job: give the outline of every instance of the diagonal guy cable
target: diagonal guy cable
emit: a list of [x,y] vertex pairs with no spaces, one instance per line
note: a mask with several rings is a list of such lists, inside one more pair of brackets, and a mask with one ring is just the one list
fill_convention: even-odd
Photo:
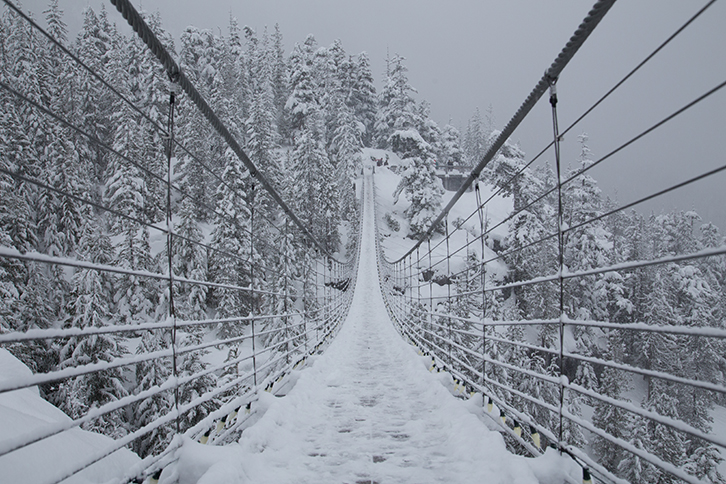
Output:
[[177,64],[160,41],[133,6],[129,0],[110,0],[112,3],[161,63],[172,81],[177,82],[205,117],[221,136],[247,168],[252,176],[257,179],[290,219],[302,230],[305,235],[322,253],[333,259],[335,259],[313,235],[283,200],[272,185],[257,168],[235,139]]
[[[615,2],[615,0],[598,0],[562,50],[499,135],[486,152],[482,159],[469,175],[447,205],[430,225],[428,229],[411,249],[394,263],[402,261],[431,236],[433,232],[474,181],[476,180],[483,169],[494,157],[497,152],[529,113],[541,97],[549,88],[551,82],[557,79],[563,70]],[[114,3],[121,0],[110,0]]]

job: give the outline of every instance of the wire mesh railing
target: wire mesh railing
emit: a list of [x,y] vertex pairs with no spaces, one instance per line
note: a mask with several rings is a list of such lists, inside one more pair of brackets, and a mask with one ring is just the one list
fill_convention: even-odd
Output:
[[[513,450],[537,455],[550,445],[573,457],[583,467],[584,479],[594,475],[604,482],[723,482],[719,469],[726,444],[717,416],[726,396],[726,329],[723,318],[725,244],[714,224],[697,225],[699,218],[694,211],[677,211],[646,217],[633,209],[722,172],[725,164],[699,174],[684,173],[678,182],[620,205],[604,200],[589,172],[627,149],[723,89],[723,81],[595,160],[582,137],[578,167],[564,171],[559,150],[563,135],[558,131],[556,79],[550,79],[553,141],[529,162],[505,138],[483,160],[422,238],[399,259],[381,253],[379,259],[383,293],[389,311],[403,336],[433,360],[431,368],[451,372],[461,393],[482,392],[489,415],[499,424]],[[570,131],[715,3],[709,2],[563,131]],[[532,165],[553,147],[555,171]],[[474,183],[474,192],[464,196],[468,184]],[[500,207],[509,203],[506,214]]]
[[[347,313],[353,291],[357,250],[345,258],[334,258],[300,221],[177,66],[171,79],[137,38],[129,48],[139,50],[139,66],[147,66],[153,89],[140,93],[131,73],[119,74],[112,58],[96,63],[78,47],[65,47],[61,29],[44,29],[11,2],[4,0],[2,68],[0,74],[2,128],[0,256],[0,284],[2,295],[0,345],[32,369],[34,374],[9,376],[0,383],[0,394],[34,387],[72,418],[0,440],[0,458],[77,427],[106,434],[115,439],[106,447],[56,470],[49,482],[60,482],[126,446],[144,458],[124,477],[129,481],[157,475],[186,436],[206,443],[225,443],[239,434],[260,390],[275,391],[285,384],[287,375],[330,342]],[[179,137],[179,112],[189,115],[201,104],[214,143],[221,147],[216,158],[204,160]],[[135,29],[157,56],[171,57],[142,18],[126,3],[123,11],[135,19]],[[360,229],[354,226],[351,240],[357,241]]]

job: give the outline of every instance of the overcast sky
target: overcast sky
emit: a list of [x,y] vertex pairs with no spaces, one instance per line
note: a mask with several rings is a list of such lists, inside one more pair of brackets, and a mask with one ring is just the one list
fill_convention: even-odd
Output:
[[[241,0],[135,0],[135,7],[160,12],[165,26],[176,38],[188,24],[225,33],[230,13],[242,24],[258,29],[280,25],[287,51],[312,32],[320,45],[328,45],[338,37],[349,54],[368,52],[379,89],[382,81],[387,51],[405,56],[411,85],[431,104],[432,117],[442,126],[450,120],[463,130],[477,106],[483,112],[491,104],[499,128],[508,121],[586,15],[595,0],[503,0],[495,2],[484,0]],[[726,1],[717,3],[577,128],[564,140],[564,164],[575,161],[579,151],[577,135],[586,131],[596,159],[726,79]],[[703,0],[682,1],[641,0],[617,2],[563,73],[558,84],[560,124],[563,129],[707,2]],[[593,173],[606,195],[616,196],[622,204],[709,169],[726,164],[726,88],[665,127],[607,161]],[[714,221],[726,232],[726,175],[718,175],[640,209],[645,213],[677,208],[697,210],[706,221]],[[549,105],[544,98],[513,137],[531,158],[551,140],[552,132]],[[81,11],[87,4],[98,10],[101,0],[59,0],[72,35],[81,26]],[[41,17],[46,0],[25,0],[23,7]],[[109,17],[120,25],[125,21],[108,2]]]

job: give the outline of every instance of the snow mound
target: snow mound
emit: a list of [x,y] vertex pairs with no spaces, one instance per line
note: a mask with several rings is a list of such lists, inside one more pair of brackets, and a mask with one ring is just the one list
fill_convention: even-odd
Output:
[[[0,483],[30,483],[55,482],[55,477],[74,467],[90,454],[111,445],[114,440],[100,434],[74,428],[0,457]],[[72,421],[65,413],[41,398],[37,386],[0,394],[0,439],[5,440],[20,438],[25,435],[38,432],[53,425]],[[121,449],[62,482],[66,484],[92,484],[105,482],[122,476],[128,468],[140,461],[139,457],[127,449]],[[0,381],[13,380],[33,375],[31,370],[5,349],[0,349]]]

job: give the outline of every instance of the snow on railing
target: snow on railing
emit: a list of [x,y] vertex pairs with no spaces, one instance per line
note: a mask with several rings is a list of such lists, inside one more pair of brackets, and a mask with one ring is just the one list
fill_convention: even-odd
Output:
[[[39,33],[43,49],[55,53],[68,75],[41,74],[58,82],[56,89],[117,114],[116,125],[102,127],[73,115],[68,106],[38,97],[30,85],[0,72],[0,94],[5,105],[3,127],[24,125],[28,117],[47,145],[42,170],[30,149],[17,149],[0,167],[4,207],[21,208],[28,199],[44,230],[38,239],[0,231],[0,295],[3,299],[0,344],[34,370],[32,375],[9,376],[0,382],[0,397],[34,386],[73,418],[0,438],[0,457],[12,454],[75,428],[114,433],[117,440],[78,461],[64,462],[49,482],[58,483],[127,446],[143,457],[120,482],[143,480],[156,474],[171,461],[184,436],[211,444],[223,444],[240,434],[260,391],[278,391],[292,371],[304,365],[308,357],[324,350],[347,315],[355,285],[357,245],[348,261],[335,258],[289,208],[217,118],[211,128],[189,122],[202,132],[175,133],[175,110],[185,102],[183,116],[197,116],[196,107],[149,65],[154,82],[153,103],[139,97],[102,67],[67,47],[8,0],[3,0],[13,21]],[[106,171],[110,174],[103,197],[93,181],[73,179],[86,166],[85,176]],[[202,143],[220,146],[216,159],[197,156],[189,147]],[[195,92],[194,104],[207,106],[204,117],[216,116],[186,77],[183,88]],[[53,146],[66,147],[66,138],[80,146],[78,152],[52,155]],[[16,225],[36,222],[20,211],[8,214]],[[145,41],[160,42],[136,13]],[[63,84],[83,78],[87,91]],[[226,147],[245,160],[230,161],[224,154]],[[351,240],[359,244],[360,227],[352,227]],[[235,164],[239,171],[231,178],[224,170]],[[130,130],[112,140],[113,130]],[[57,64],[37,63],[39,71]],[[255,185],[264,187],[264,195],[255,194]]]

